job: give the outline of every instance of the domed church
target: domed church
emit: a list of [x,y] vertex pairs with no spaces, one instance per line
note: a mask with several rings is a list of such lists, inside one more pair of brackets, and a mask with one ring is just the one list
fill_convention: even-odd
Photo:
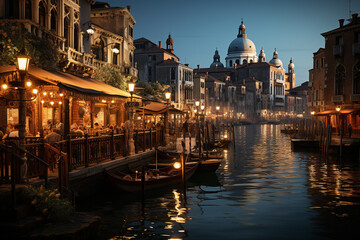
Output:
[[230,44],[228,48],[228,53],[226,59],[226,64],[227,68],[233,68],[236,63],[238,65],[243,64],[257,62],[258,58],[256,54],[256,48],[254,43],[248,38],[247,39],[247,35],[245,32],[246,28],[242,20],[239,28],[239,32],[236,39],[233,40]]

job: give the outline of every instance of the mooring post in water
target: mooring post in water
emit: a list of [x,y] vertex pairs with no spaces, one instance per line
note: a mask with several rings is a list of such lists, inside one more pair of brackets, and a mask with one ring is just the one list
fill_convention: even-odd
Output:
[[145,167],[143,164],[142,168],[141,173],[142,171],[141,178],[141,184],[142,200],[142,204],[144,204],[145,200]]
[[341,124],[340,131],[340,160],[341,162],[342,154],[342,149],[343,145],[342,147],[343,133],[343,127]]
[[233,146],[234,150],[233,151],[235,155],[235,134],[234,125],[232,125],[232,129],[233,139],[232,138],[233,142]]
[[330,142],[331,126],[329,124],[327,127],[326,145],[325,152],[326,156],[328,153],[329,146]]
[[182,178],[183,192],[185,199],[186,197],[186,186],[185,169],[186,165],[185,160],[185,144],[183,140],[182,143],[182,150],[183,148],[182,153],[181,164]]

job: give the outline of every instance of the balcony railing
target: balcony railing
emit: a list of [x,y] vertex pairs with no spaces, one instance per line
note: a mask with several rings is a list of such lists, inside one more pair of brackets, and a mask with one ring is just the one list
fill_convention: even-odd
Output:
[[352,47],[353,52],[353,56],[354,55],[360,54],[360,43],[354,43]]
[[334,95],[336,96],[332,96],[332,102],[343,102],[344,100],[344,96],[342,95]]
[[333,55],[336,56],[343,56],[343,45],[336,45],[335,47],[334,45],[333,51]]
[[351,95],[351,101],[360,101],[360,94],[353,94],[355,95]]

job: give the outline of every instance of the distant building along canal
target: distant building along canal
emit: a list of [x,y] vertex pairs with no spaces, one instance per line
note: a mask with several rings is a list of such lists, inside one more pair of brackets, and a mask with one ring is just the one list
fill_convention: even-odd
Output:
[[344,160],[341,165],[335,160],[320,159],[318,153],[292,152],[289,136],[281,134],[279,125],[250,125],[235,128],[236,136],[235,155],[232,149],[225,152],[225,159],[216,173],[196,174],[189,180],[187,187],[187,200],[183,199],[180,186],[146,193],[145,209],[142,209],[141,196],[115,191],[111,186],[104,188],[93,197],[80,200],[81,210],[99,214],[103,217],[100,233],[101,239],[292,239],[351,239],[358,239],[359,235],[360,212],[359,183],[360,175],[358,162],[351,159]]

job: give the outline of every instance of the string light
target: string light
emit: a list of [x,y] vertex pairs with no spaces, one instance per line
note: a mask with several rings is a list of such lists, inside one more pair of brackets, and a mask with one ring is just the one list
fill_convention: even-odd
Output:
[[102,100],[103,103],[106,103],[106,100]]
[[62,101],[59,101],[60,106],[62,103]]
[[3,84],[2,87],[5,91],[8,87],[8,85],[7,84]]
[[112,100],[111,103],[114,103],[116,101]]
[[37,94],[38,92],[38,90],[37,89],[33,89],[32,93],[33,91],[33,94]]
[[45,92],[43,92],[43,95],[46,96],[48,94]]
[[51,100],[50,105],[54,105],[54,102],[52,101]]
[[41,103],[44,104],[44,100],[42,100]]
[[30,87],[32,85],[31,81],[27,81],[26,84],[27,87]]
[[63,97],[65,95],[62,93],[60,93],[60,97]]

